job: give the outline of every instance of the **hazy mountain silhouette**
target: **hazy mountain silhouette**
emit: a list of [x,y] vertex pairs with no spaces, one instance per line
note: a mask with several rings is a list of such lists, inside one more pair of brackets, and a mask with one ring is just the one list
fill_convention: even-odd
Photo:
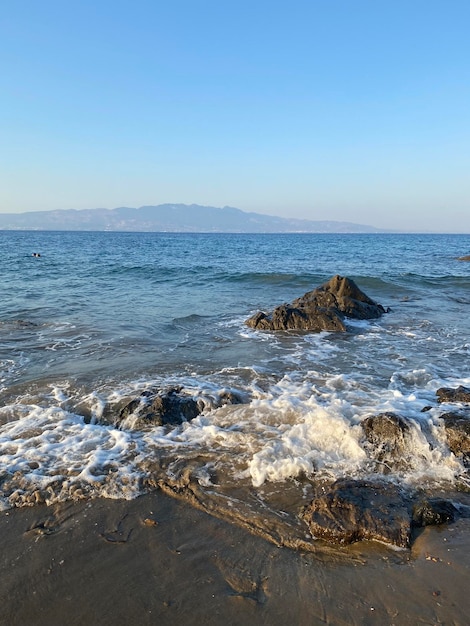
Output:
[[38,211],[21,213],[0,214],[0,229],[17,230],[135,231],[150,232],[220,232],[249,233],[316,232],[357,233],[386,232],[381,229],[355,223],[334,221],[319,221],[278,217],[243,211],[232,207],[217,208],[208,206],[177,204],[164,204],[156,206],[143,206],[139,208],[120,207],[113,209],[99,209]]

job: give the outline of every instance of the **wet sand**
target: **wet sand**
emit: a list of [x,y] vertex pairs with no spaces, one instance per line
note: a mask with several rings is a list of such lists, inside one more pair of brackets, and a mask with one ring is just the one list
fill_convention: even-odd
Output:
[[235,625],[264,624],[272,626],[289,624],[378,625],[440,624],[466,626],[470,613],[470,520],[465,519],[441,528],[426,528],[416,540],[410,552],[397,552],[375,543],[363,543],[347,548],[308,554],[276,546],[259,537],[157,491],[132,501],[97,500],[9,510],[0,514],[1,551],[0,594],[0,623],[12,626],[99,625],[157,624],[162,625]]

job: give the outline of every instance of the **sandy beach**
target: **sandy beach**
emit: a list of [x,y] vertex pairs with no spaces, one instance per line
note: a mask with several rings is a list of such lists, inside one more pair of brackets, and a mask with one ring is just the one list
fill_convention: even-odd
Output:
[[427,527],[416,540],[410,552],[392,550],[378,544],[363,542],[339,551],[306,554],[277,546],[159,492],[128,501],[98,500],[18,509],[3,512],[0,517],[0,530],[2,538],[0,623],[12,625],[53,625],[195,624],[286,624],[439,624],[466,625],[470,611],[468,576],[470,572],[470,520],[462,520],[440,529]]

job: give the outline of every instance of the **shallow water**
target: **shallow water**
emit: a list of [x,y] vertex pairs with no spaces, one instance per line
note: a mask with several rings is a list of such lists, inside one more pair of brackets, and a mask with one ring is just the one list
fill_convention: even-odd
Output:
[[[455,260],[470,251],[470,236],[449,235],[254,235],[129,233],[15,232],[0,232],[3,297],[0,303],[0,465],[2,507],[86,497],[132,498],[163,483],[179,489],[192,487],[192,496],[204,500],[207,509],[238,510],[242,519],[270,510],[274,520],[281,510],[288,517],[311,497],[310,483],[346,477],[384,476],[359,426],[364,417],[392,410],[410,419],[413,427],[405,464],[386,470],[386,479],[402,484],[452,492],[468,485],[468,474],[461,461],[448,450],[434,392],[441,386],[470,385],[469,350],[470,264]],[[267,310],[309,291],[338,273],[353,279],[368,295],[392,311],[378,320],[348,323],[348,333],[275,333],[251,331],[243,322],[258,309]],[[178,427],[133,428],[132,420],[118,428],[115,422],[122,406],[142,391],[177,384],[207,407],[199,417]],[[228,389],[242,396],[245,404],[213,408],[218,397]],[[300,527],[289,531],[298,538],[306,531]]]

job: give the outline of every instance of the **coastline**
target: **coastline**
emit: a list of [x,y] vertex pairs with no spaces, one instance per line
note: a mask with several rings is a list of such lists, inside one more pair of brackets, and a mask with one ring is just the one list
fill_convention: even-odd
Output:
[[76,625],[87,623],[118,626],[131,623],[168,625],[225,624],[357,624],[449,624],[465,626],[470,610],[467,581],[470,573],[470,519],[462,519],[451,525],[424,528],[410,551],[395,551],[374,542],[362,542],[343,549],[343,557],[336,549],[328,556],[281,548],[161,492],[157,491],[130,501],[102,499],[13,509],[0,513],[0,530],[3,540],[0,580],[1,595],[0,622],[11,626]]
[[[413,530],[413,548],[400,550],[368,541],[345,546],[310,540],[318,531],[298,515],[318,494],[316,488],[339,480],[373,478],[456,503],[457,516],[470,513],[467,448],[451,449],[443,412],[455,408],[435,401],[438,389],[470,386],[468,355],[470,286],[467,268],[456,260],[463,248],[461,237],[381,236],[242,236],[122,233],[13,233],[3,239],[5,291],[0,318],[2,333],[1,371],[2,551],[0,623],[10,626],[139,624],[218,625],[393,625],[426,624],[467,625],[469,613],[470,520]],[[289,302],[340,270],[342,275],[351,276],[375,299],[393,310],[379,322],[356,320],[342,333],[258,333],[245,324],[248,314],[282,301]],[[166,388],[180,389],[195,402],[206,402],[209,409],[177,428],[119,423],[123,408]],[[391,412],[399,437],[389,441],[390,458],[383,457],[383,436],[368,436],[362,425]],[[216,406],[226,392],[243,394],[246,403]],[[378,518],[387,525],[388,500]],[[31,258],[31,250],[41,250],[41,261]]]

